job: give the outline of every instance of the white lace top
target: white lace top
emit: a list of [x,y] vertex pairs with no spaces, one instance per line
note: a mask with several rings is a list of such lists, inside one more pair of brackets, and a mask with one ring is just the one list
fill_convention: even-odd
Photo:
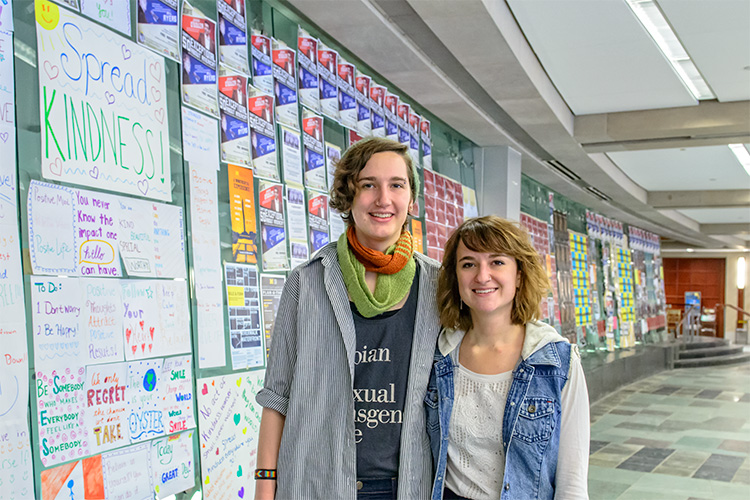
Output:
[[506,401],[512,382],[512,371],[491,375],[476,374],[459,364],[454,381],[454,408],[450,423],[447,463],[445,486],[460,496],[478,500],[495,500],[501,498],[505,460],[502,443],[502,431],[503,417]]

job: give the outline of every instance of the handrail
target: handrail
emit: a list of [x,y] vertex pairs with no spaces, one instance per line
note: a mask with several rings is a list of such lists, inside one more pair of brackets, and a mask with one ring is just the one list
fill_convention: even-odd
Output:
[[[696,309],[699,310],[699,306],[695,305],[688,305],[685,315],[681,318],[680,322],[676,325],[675,330],[675,334],[676,338],[682,336],[684,331],[683,327],[683,323],[691,317],[689,313]],[[689,332],[687,337],[690,337]],[[688,327],[688,333],[690,330]]]
[[738,307],[731,304],[723,304],[717,303],[715,306],[716,309],[720,309],[722,307],[728,307],[735,310],[740,313],[744,314],[746,316],[750,316],[750,313]]

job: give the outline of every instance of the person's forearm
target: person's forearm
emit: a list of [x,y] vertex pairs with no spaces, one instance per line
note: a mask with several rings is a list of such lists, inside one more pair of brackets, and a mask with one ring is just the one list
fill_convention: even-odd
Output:
[[[275,410],[268,408],[263,408],[262,413],[259,435],[257,455],[257,463],[256,467],[260,469],[276,469],[278,456],[283,429],[285,421],[285,416]],[[255,500],[273,500],[276,490],[276,480],[266,479],[256,479]]]

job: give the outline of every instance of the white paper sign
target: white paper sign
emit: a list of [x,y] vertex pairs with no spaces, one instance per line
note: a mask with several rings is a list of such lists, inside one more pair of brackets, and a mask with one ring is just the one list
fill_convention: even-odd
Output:
[[120,282],[122,289],[123,315],[123,321],[122,325],[125,338],[125,356],[127,360],[143,359],[159,355],[157,344],[161,334],[159,312],[159,306],[157,302],[156,284],[155,280],[123,280]]
[[128,363],[113,363],[115,364],[87,366],[85,383],[86,403],[83,415],[84,428],[87,434],[91,454],[99,453],[130,444],[130,439],[128,419],[128,405],[126,390]]
[[80,281],[76,278],[38,277],[31,277],[31,301],[35,362],[36,368],[75,367],[83,366],[87,357],[86,350],[86,340],[80,320],[83,313],[80,303],[81,297]]
[[171,175],[165,68],[163,58],[96,24],[51,3],[36,2],[36,9],[49,9],[42,15],[38,15],[36,25],[38,55],[42,169],[43,178],[163,200],[171,200]]
[[218,170],[219,167],[219,142],[217,124],[217,120],[206,116],[198,112],[182,106],[182,122],[183,156],[186,161],[204,165],[215,165]]
[[193,431],[189,431],[152,441],[152,461],[154,489],[159,499],[184,491],[193,487],[195,482],[194,472],[195,468],[193,457]]
[[0,30],[13,31],[13,19],[12,0],[0,0]]
[[162,370],[162,407],[165,432],[169,434],[190,429],[195,427],[194,410],[195,399],[193,393],[193,382],[192,378],[193,364],[190,355],[164,359]]
[[152,499],[154,492],[153,477],[151,471],[151,443],[144,443],[128,446],[102,455],[102,468],[106,500],[131,500]]
[[122,323],[123,313],[122,306],[121,285],[117,280],[95,279],[81,279],[80,284],[82,295],[81,305],[82,305],[81,321],[85,334],[86,344],[85,349],[86,353],[85,364],[99,364],[124,360],[124,355],[122,331]]
[[80,9],[82,13],[99,22],[113,28],[130,37],[131,33],[131,24],[130,1],[100,0],[80,0]]
[[126,391],[128,402],[128,425],[132,443],[163,435],[165,430],[162,415],[162,400],[161,396],[162,382],[162,370],[163,358],[130,362],[128,366],[127,383]]

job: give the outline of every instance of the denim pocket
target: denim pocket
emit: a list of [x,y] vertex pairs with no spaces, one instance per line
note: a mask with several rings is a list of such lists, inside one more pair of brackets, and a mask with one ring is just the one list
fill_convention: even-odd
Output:
[[426,415],[427,428],[434,431],[438,430],[440,425],[439,418],[439,404],[437,388],[428,387],[424,400]]
[[519,415],[514,430],[513,437],[531,443],[546,441],[550,439],[555,425],[556,403],[549,398],[541,397],[526,397],[523,401],[519,410]]

